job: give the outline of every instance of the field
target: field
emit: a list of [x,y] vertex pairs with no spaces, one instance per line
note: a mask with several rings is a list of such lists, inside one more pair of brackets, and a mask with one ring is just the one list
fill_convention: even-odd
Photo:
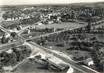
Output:
[[[81,23],[71,22],[67,22],[65,23],[49,24],[45,25],[44,24],[42,25],[35,25],[35,27],[37,30],[41,30],[39,31],[34,30],[36,29],[31,30],[30,28],[30,33],[28,34],[27,35],[26,30],[22,35],[23,37],[27,39],[27,37],[28,39],[30,35],[30,38],[33,37],[42,35],[47,33],[51,33],[55,31],[53,30],[58,31],[60,31],[66,29],[71,29],[69,30],[73,29],[83,27],[87,25],[87,23],[79,24]],[[47,32],[47,30],[45,31],[41,31],[45,29],[49,29],[50,32]]]
[[[35,62],[33,62],[29,60],[27,60],[27,61],[19,66],[15,71],[15,73],[21,73],[19,72],[24,73],[66,73],[66,71],[58,72],[55,71],[50,69],[44,68],[44,66]],[[77,70],[75,68],[73,73],[83,73]]]
[[71,29],[84,26],[88,23],[83,22],[82,24],[77,22],[61,22],[63,23],[59,23],[55,24],[57,23],[44,25],[36,26],[38,28],[43,28],[41,29],[47,28],[51,28],[60,29],[64,28],[65,29]]
[[[45,36],[42,40],[42,41],[38,39],[33,40],[33,42],[35,42],[49,49],[55,50],[63,52],[71,57],[73,57],[71,58],[77,61],[81,61],[84,60],[88,58],[91,58],[91,54],[92,52],[95,48],[94,47],[94,43],[92,42],[95,42],[96,46],[100,48],[102,48],[104,47],[103,43],[104,45],[103,41],[104,43],[104,34],[93,34],[83,33],[75,36],[67,33],[61,33],[63,34],[53,35],[49,36],[45,38]],[[80,35],[80,38],[77,37]],[[93,37],[96,37],[94,40]],[[103,49],[102,50],[104,51]]]
[[[18,72],[25,73],[34,73],[32,72],[39,73],[60,73],[58,72],[57,72],[50,70],[44,68],[44,66],[35,62],[28,61],[18,67],[15,72],[18,73]],[[67,73],[65,72],[59,72],[62,73]]]

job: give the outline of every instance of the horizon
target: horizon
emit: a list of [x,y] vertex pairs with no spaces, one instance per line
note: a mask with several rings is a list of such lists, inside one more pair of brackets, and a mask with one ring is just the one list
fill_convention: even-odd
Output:
[[50,5],[48,4],[53,5],[59,5],[63,4],[63,5],[67,4],[80,3],[93,3],[100,2],[104,2],[104,0],[85,0],[87,1],[83,0],[47,0],[49,1],[45,0],[40,1],[42,0],[0,0],[0,4],[1,6],[4,5],[2,6],[7,5],[46,5],[44,4],[48,5],[46,4]]

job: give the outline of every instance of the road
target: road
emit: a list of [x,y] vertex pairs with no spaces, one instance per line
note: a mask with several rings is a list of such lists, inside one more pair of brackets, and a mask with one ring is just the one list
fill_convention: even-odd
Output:
[[90,24],[93,26],[97,25],[102,24],[104,23],[104,18],[100,20],[92,23]]
[[[30,56],[31,57],[35,55],[35,54],[39,52],[45,54],[50,54],[54,55],[54,56],[59,58],[70,65],[75,69],[81,72],[82,73],[99,73],[92,70],[86,68],[80,65],[77,65],[75,62],[68,58],[62,56],[58,53],[53,52],[53,51],[43,47],[33,42],[25,42],[24,45],[28,45],[30,48],[31,46],[32,52]],[[28,62],[26,61],[30,58],[27,58],[25,59],[21,62],[17,64],[17,65],[13,67],[12,71],[18,67],[20,65],[24,64],[26,62]]]
[[[74,68],[77,69],[78,71],[81,71],[82,73],[99,73],[84,67],[80,65],[77,65],[76,63],[69,59],[59,55],[58,53],[55,53],[50,50],[41,46],[35,43],[37,43],[29,42],[29,43],[27,42],[28,44],[34,45],[31,47],[33,51],[33,53],[31,55],[32,55],[37,52],[34,52],[34,48],[38,48],[38,51],[43,52],[43,50],[46,51],[44,53],[47,52],[47,53],[50,53],[53,54],[55,56],[63,60],[71,65]],[[10,47],[13,47],[13,44],[15,44],[16,47],[16,44],[18,45],[17,43],[19,43],[21,46],[23,43],[20,43],[21,39],[24,40],[24,41],[27,40],[28,41],[28,40],[33,40],[34,39],[42,37],[49,36],[49,35],[61,33],[60,32],[64,32],[70,30],[76,29],[81,27],[74,27],[70,29],[66,29],[61,31],[57,31],[58,32],[48,33],[48,34],[40,35],[40,36],[37,36],[29,39],[25,39],[23,37],[21,37],[21,35],[20,35],[20,40],[18,42],[13,42],[9,44],[8,43],[1,46],[1,47],[4,47],[4,49],[3,50],[6,48],[4,46],[8,47],[8,50]],[[0,28],[1,30],[2,28]],[[5,32],[6,30],[4,30]],[[23,30],[21,32],[25,30]],[[36,51],[37,49],[35,49]],[[82,26],[81,26],[82,27]],[[83,27],[84,27],[84,26]],[[9,46],[9,47],[8,46]],[[33,48],[32,47],[33,47]]]
[[33,42],[30,42],[30,44],[31,44],[38,47],[38,49],[39,47],[41,51],[41,49],[48,53],[50,53],[59,58],[68,63],[74,68],[82,72],[83,73],[99,73],[99,72],[88,69],[80,65],[77,65],[76,63],[69,59],[62,56],[60,56],[60,54],[52,52],[51,50],[43,47]]
[[[73,30],[78,28],[82,28],[86,26],[86,25],[81,26],[83,25],[77,27],[76,25],[76,27],[68,28],[63,30],[50,33],[48,33],[41,35],[30,38],[26,39],[27,40],[33,40],[34,39],[43,37],[48,36],[53,34],[57,34],[63,32],[70,30]],[[94,27],[99,25],[103,25],[104,21],[104,19],[100,20],[98,22],[92,23],[91,22],[92,27]],[[95,23],[96,23],[96,24],[95,25]],[[27,35],[28,35],[28,34],[27,33]]]
[[19,41],[13,41],[15,42],[4,44],[0,45],[0,53],[3,51],[5,51],[9,49],[23,44],[23,42]]
[[43,37],[51,35],[56,34],[70,30],[73,30],[79,28],[86,27],[84,26],[80,26],[78,27],[74,27],[69,29],[65,29],[63,30],[50,33],[48,33],[34,37],[26,39],[28,41],[29,40],[33,40],[34,39]]

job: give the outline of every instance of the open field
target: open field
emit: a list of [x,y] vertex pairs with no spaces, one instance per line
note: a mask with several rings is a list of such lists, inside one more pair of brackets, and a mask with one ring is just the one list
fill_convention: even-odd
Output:
[[61,29],[61,28],[68,29],[80,27],[85,26],[88,24],[84,22],[83,23],[83,24],[76,22],[63,22],[61,23],[57,23],[44,25],[36,26],[38,28],[42,28],[42,29],[46,28],[50,28]]
[[[78,28],[83,27],[87,25],[87,23],[79,24],[81,23],[71,22],[65,22],[67,23],[62,23],[58,24],[60,23],[56,24],[52,24],[42,25],[35,25],[37,26],[34,25],[37,30],[39,30],[41,31],[39,32],[33,29],[32,31],[30,28],[30,33],[28,34],[23,33],[22,36],[27,39],[28,37],[29,39],[29,36],[33,37],[42,35],[47,33],[51,33],[54,32],[55,29],[55,32],[59,30],[63,30],[68,29],[70,30]],[[40,30],[44,30],[45,29],[52,29],[52,31],[50,30],[52,32],[48,32],[46,31],[47,32],[43,31]]]

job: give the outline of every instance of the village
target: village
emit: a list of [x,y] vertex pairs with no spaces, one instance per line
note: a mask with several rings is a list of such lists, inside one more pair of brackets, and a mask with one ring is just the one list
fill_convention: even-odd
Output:
[[57,72],[64,73],[103,73],[104,71],[104,8],[99,6],[100,7],[96,7],[96,2],[93,6],[89,4],[88,6],[87,4],[80,6],[82,5],[73,5],[75,4],[69,5],[53,5],[27,6],[7,6],[1,7],[0,18],[1,19],[0,24],[0,70],[2,73],[11,72],[21,72],[26,73],[24,72],[51,73],[49,72],[55,73],[59,73]]

